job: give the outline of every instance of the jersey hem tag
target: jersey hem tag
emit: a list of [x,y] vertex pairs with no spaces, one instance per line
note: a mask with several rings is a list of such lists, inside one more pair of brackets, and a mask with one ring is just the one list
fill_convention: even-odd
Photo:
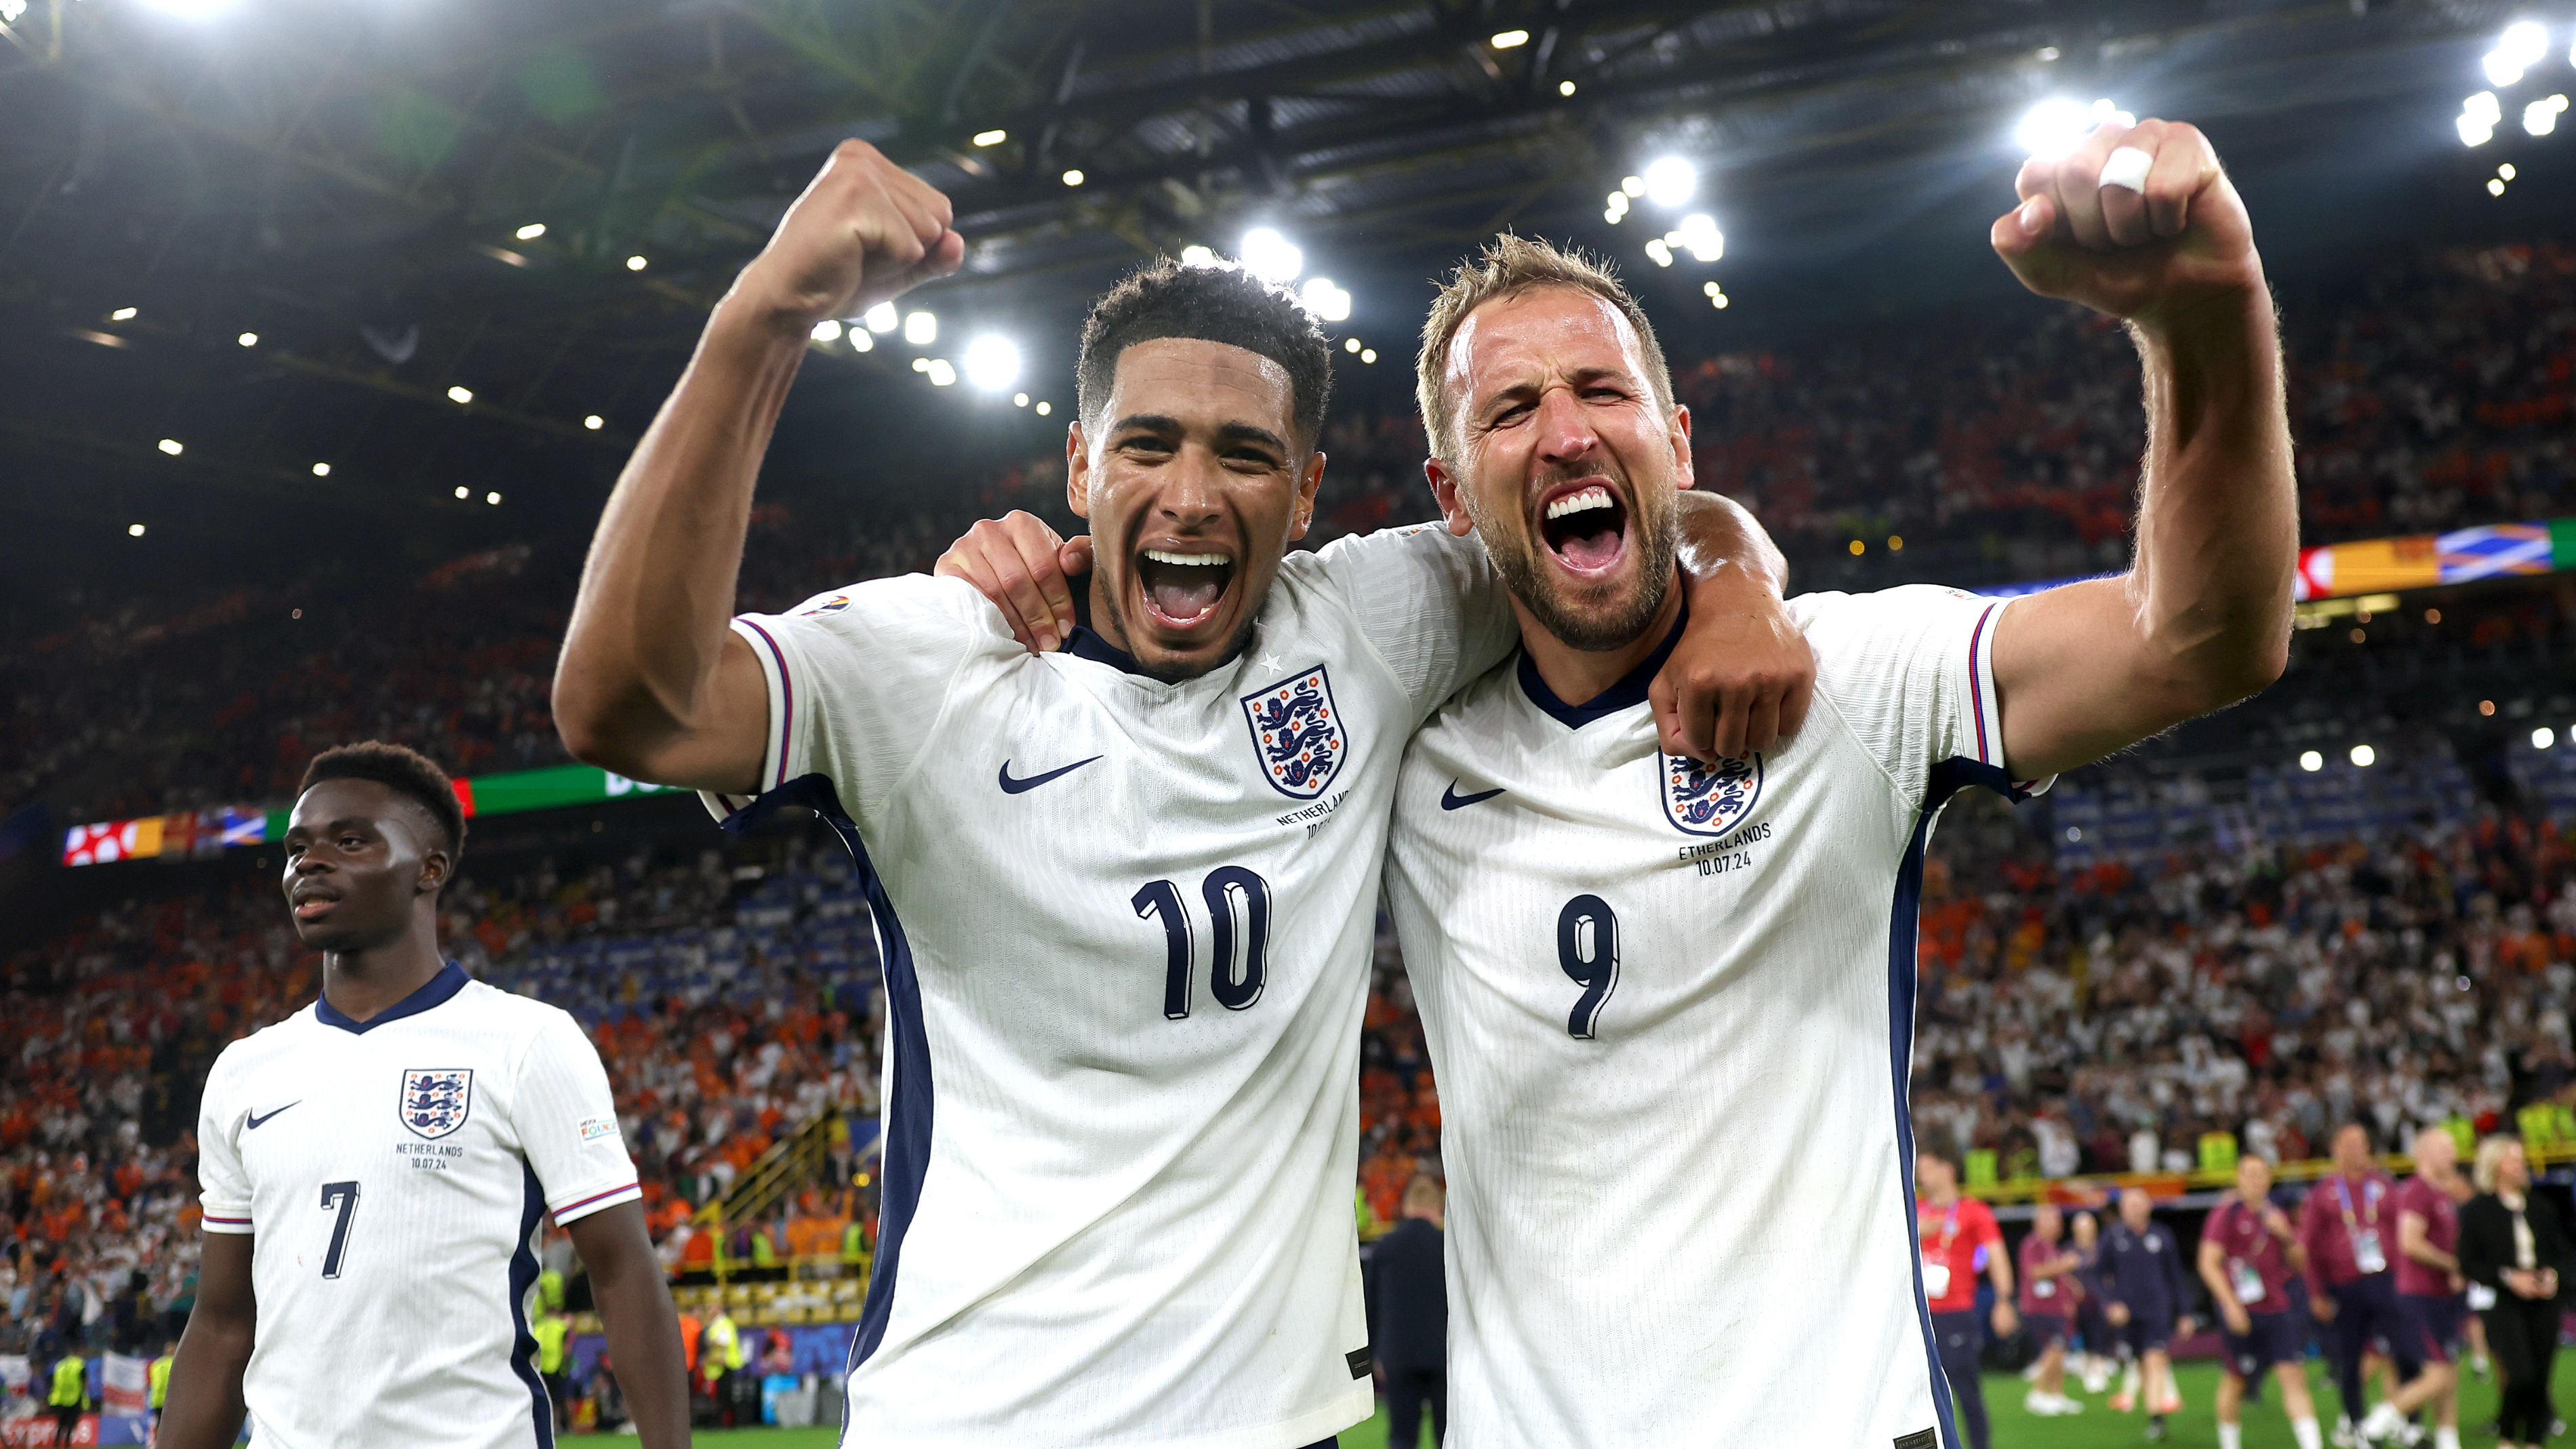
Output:
[[1353,1379],[1358,1380],[1370,1378],[1371,1351],[1369,1346],[1364,1345],[1345,1354],[1345,1358]]
[[1938,1449],[1938,1439],[1936,1430],[1931,1427],[1896,1437],[1894,1441],[1894,1449]]

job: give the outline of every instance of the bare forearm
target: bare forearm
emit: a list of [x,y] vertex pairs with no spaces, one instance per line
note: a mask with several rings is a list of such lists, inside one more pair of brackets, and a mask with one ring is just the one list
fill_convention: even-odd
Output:
[[2144,373],[2149,435],[2131,587],[2146,636],[2171,673],[2166,683],[2193,714],[2230,703],[2272,682],[2285,666],[2297,545],[2296,493],[2277,333],[2268,293],[2259,286],[2204,303],[2190,314],[2133,326]]
[[1732,572],[1743,576],[1777,595],[1785,595],[1788,572],[1784,555],[1750,512],[1722,495],[1692,488],[1676,495],[1676,539],[1678,560],[1685,574],[1696,586]]
[[657,1263],[649,1259],[622,1264],[614,1279],[593,1278],[612,1365],[645,1449],[679,1449],[689,1443],[689,1405],[684,1351],[673,1304]]
[[581,583],[555,685],[555,716],[573,754],[609,765],[633,764],[655,744],[693,724],[725,644],[756,475],[803,353],[803,340],[753,310],[730,303],[717,309],[686,372],[632,456],[606,506]]
[[228,1449],[235,1443],[245,1416],[243,1377],[254,1343],[254,1327],[248,1319],[233,1322],[207,1313],[202,1306],[191,1315],[175,1354],[156,1442],[165,1449]]

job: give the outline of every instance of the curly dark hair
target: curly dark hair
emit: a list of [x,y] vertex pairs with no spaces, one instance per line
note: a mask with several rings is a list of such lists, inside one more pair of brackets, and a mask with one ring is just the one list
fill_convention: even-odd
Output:
[[311,761],[297,790],[298,796],[327,780],[353,778],[379,782],[417,803],[441,829],[451,862],[460,855],[466,829],[464,812],[448,775],[425,755],[404,745],[371,739],[326,750]]
[[1297,444],[1310,449],[1319,432],[1332,388],[1331,350],[1315,319],[1291,292],[1233,265],[1193,266],[1163,256],[1136,269],[1098,299],[1085,321],[1077,364],[1078,409],[1087,427],[1099,427],[1113,387],[1118,358],[1128,345],[1168,338],[1203,340],[1239,347],[1279,363],[1291,380]]

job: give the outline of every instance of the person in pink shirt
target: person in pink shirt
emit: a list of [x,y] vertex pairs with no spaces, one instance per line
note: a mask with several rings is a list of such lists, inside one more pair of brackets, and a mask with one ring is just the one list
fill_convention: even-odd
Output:
[[2363,1361],[2373,1336],[2384,1340],[2397,1367],[2401,1398],[2430,1372],[2401,1310],[2393,1266],[2398,1257],[2396,1183],[2372,1162],[2368,1130],[2359,1123],[2347,1123],[2334,1133],[2331,1151],[2335,1170],[2317,1181],[2303,1205],[2298,1231],[2313,1314],[2325,1328],[2346,1418],[2358,1426],[2365,1422]]
[[2038,1374],[2024,1406],[2033,1415],[2050,1416],[2081,1412],[2083,1406],[2063,1392],[2070,1318],[2078,1288],[2076,1274],[2085,1260],[2065,1246],[2063,1217],[2056,1205],[2042,1202],[2035,1210],[2032,1233],[2025,1237],[2017,1253],[2020,1269],[2018,1312],[2030,1341],[2042,1348]]
[[2464,1309],[2462,1279],[2457,1256],[2458,1206],[2474,1193],[2457,1166],[2457,1143],[2446,1131],[2433,1127],[2420,1133],[2413,1145],[2416,1174],[2399,1188],[2394,1199],[2398,1225],[2397,1289],[2409,1339],[2426,1360],[2426,1372],[2381,1404],[2364,1426],[2365,1435],[2390,1436],[2401,1431],[2408,1416],[2427,1406],[2435,1411],[2435,1449],[2459,1449],[2455,1356]]
[[2220,1449],[2242,1449],[2241,1408],[2247,1388],[2269,1370],[2280,1388],[2283,1406],[2299,1449],[2322,1449],[2322,1438],[2305,1375],[2305,1335],[2291,1285],[2305,1260],[2288,1218],[2270,1199],[2272,1176],[2269,1162],[2249,1153],[2237,1161],[2235,1190],[2221,1198],[2203,1225],[2197,1256],[2198,1274],[2210,1294],[2220,1319],[2224,1352],[2215,1407]]

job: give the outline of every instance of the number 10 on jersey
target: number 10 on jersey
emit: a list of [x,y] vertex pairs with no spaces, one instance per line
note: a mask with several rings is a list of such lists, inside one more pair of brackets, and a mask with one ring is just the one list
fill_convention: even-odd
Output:
[[[1210,989],[1219,1004],[1230,1010],[1244,1010],[1258,1001],[1265,983],[1271,895],[1266,880],[1254,871],[1241,866],[1225,866],[1211,872],[1203,881],[1200,893],[1213,927]],[[1169,880],[1155,880],[1140,888],[1130,900],[1138,918],[1159,918],[1166,934],[1165,1018],[1179,1021],[1189,1015],[1195,932],[1179,888]]]

